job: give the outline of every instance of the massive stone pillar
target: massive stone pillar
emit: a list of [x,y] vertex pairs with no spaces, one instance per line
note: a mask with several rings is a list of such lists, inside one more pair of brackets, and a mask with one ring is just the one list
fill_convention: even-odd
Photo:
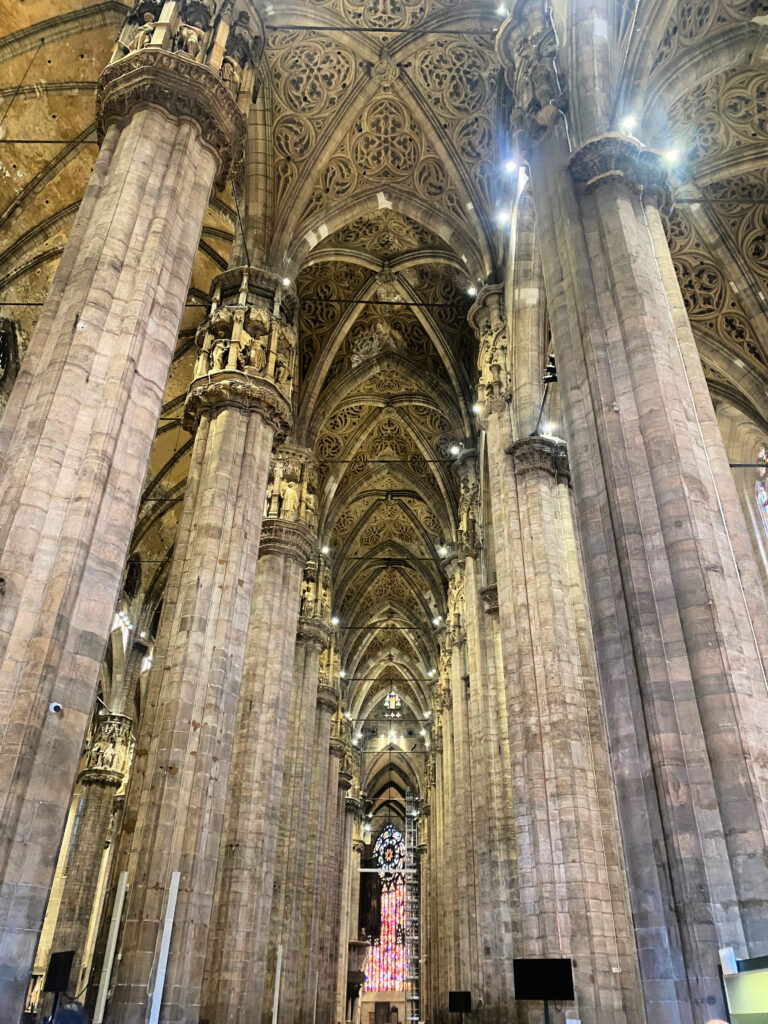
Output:
[[[598,128],[572,153],[554,61],[557,46],[551,26],[537,3],[522,0],[502,29],[499,45],[514,95],[516,140],[528,156],[597,651],[629,877],[647,1015],[651,1021],[703,1021],[724,1010],[716,949],[731,945],[741,957],[768,950],[768,761],[762,725],[768,718],[768,690],[758,640],[768,634],[768,616],[759,587],[745,595],[751,554],[736,515],[726,524],[724,509],[738,511],[721,444],[702,405],[696,357],[681,328],[679,288],[664,265],[662,240],[645,210],[642,196],[663,186],[659,155],[643,149],[639,141]],[[570,92],[579,94],[582,114],[590,99],[579,76],[589,69],[578,64]],[[589,53],[586,25],[578,27],[572,53]]]
[[311,1024],[315,1019],[315,1007],[320,981],[320,951],[325,893],[325,842],[329,825],[327,814],[327,801],[329,789],[329,747],[331,740],[331,719],[339,704],[339,691],[331,683],[336,663],[334,637],[332,633],[329,646],[323,653],[320,660],[310,785],[310,798],[306,841],[307,847],[304,877],[302,885],[302,902],[299,932],[299,946],[303,967],[299,974],[296,995],[296,1007],[293,1019],[304,1024]]
[[329,588],[328,570],[311,559],[304,574],[303,592],[296,644],[284,776],[272,901],[267,984],[262,1010],[262,1020],[271,1020],[278,948],[282,947],[282,957],[279,1008],[279,1021],[292,1022],[294,1018],[299,980],[304,971],[304,952],[300,939],[305,873],[307,863],[313,744],[315,733],[320,655],[328,640],[329,626],[322,610],[326,603],[322,598]]
[[226,42],[226,25],[217,32],[218,45],[192,59],[183,52],[170,52],[179,18],[176,3],[166,3],[171,22],[142,37],[124,57],[120,49],[99,80],[98,118],[103,145],[0,428],[0,571],[6,586],[0,609],[0,1018],[14,1020],[20,1013],[45,907],[72,786],[96,691],[97,682],[206,208],[214,179],[223,183],[244,136],[244,122],[230,91],[218,75]]
[[[488,488],[493,514],[500,635],[505,680],[514,823],[516,912],[521,927],[518,956],[571,956],[575,962],[577,1016],[587,1021],[636,1019],[641,1010],[634,943],[615,804],[611,792],[606,736],[590,647],[577,553],[572,536],[568,466],[564,443],[543,435],[514,438],[518,424],[528,421],[532,403],[520,384],[531,348],[540,353],[532,371],[538,384],[543,367],[542,337],[527,338],[521,327],[530,328],[529,311],[521,311],[526,324],[512,323],[516,372],[509,374],[502,287],[484,288],[470,316],[479,336],[481,384],[488,459]],[[512,377],[523,400],[510,406],[504,384]]]
[[118,714],[96,713],[87,746],[86,766],[81,773],[82,797],[51,948],[52,952],[74,950],[75,955],[70,973],[69,991],[80,993],[86,980],[83,974],[86,945],[95,904],[103,857],[115,809],[115,796],[124,783],[130,766],[133,722],[131,718]]
[[[195,437],[182,514],[173,555],[149,688],[155,694],[146,711],[136,761],[141,766],[129,878],[130,888],[123,940],[123,953],[109,1019],[127,1024],[144,1021],[158,970],[164,931],[173,928],[159,1020],[167,1024],[193,1021],[199,1014],[203,973],[225,807],[272,444],[290,423],[290,376],[280,379],[275,368],[279,358],[289,363],[295,350],[295,299],[274,276],[251,268],[232,268],[215,279],[210,315],[198,331],[200,355],[185,407],[185,424]],[[175,878],[178,894],[171,924],[165,922]]]
[[353,915],[352,884],[357,885],[359,893],[359,874],[356,869],[360,863],[358,854],[353,846],[353,837],[355,821],[359,816],[362,806],[358,789],[356,793],[353,780],[352,790],[341,789],[344,803],[343,828],[339,829],[341,866],[340,879],[340,900],[338,934],[338,953],[336,981],[336,1001],[333,1020],[339,1022],[347,1021],[347,979],[350,960],[350,942],[357,940],[357,904],[354,905],[354,922]]
[[273,885],[286,749],[293,740],[288,733],[291,686],[303,572],[314,538],[314,497],[317,486],[308,450],[283,444],[274,455],[256,577],[238,711],[236,735],[216,882],[215,907],[206,960],[202,1018],[224,1024],[240,1020],[245,1006],[256,1021],[260,1017],[267,970]]

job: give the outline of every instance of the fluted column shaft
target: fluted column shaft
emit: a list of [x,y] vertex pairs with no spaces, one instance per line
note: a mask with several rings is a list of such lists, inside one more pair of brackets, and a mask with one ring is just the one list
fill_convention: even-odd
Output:
[[133,847],[130,894],[127,908],[122,959],[109,1020],[129,1024],[143,1022],[156,966],[172,873],[181,872],[160,1020],[176,1024],[195,1019],[199,1012],[206,943],[209,928],[251,602],[261,531],[261,518],[277,412],[284,404],[269,383],[244,382],[236,372],[210,382],[192,384],[186,415],[199,418],[149,688],[157,694],[153,720],[149,721],[136,760],[146,760]]
[[499,611],[505,665],[515,819],[515,835],[523,956],[572,956],[579,1017],[585,1021],[638,1019],[642,1014],[636,956],[615,804],[611,792],[606,739],[594,669],[588,657],[584,601],[579,589],[578,558],[573,545],[565,445],[550,438],[527,438],[514,443],[506,455],[498,420],[504,413],[495,410],[489,419],[489,464],[495,520],[502,524],[497,536]]
[[[340,884],[340,900],[338,938],[338,956],[336,978],[336,1001],[334,1021],[343,1023],[346,1019],[347,995],[347,978],[349,959],[349,941],[357,938],[357,916],[355,912],[355,923],[352,927],[352,898],[353,866],[359,863],[359,857],[352,844],[355,815],[359,812],[360,806],[359,800],[349,797],[346,790],[339,788],[343,801],[343,827],[340,831],[340,857],[341,861]],[[359,875],[355,873],[354,882],[359,882]]]
[[214,922],[209,938],[204,990],[204,1015],[220,1024],[243,1020],[244,1007],[258,1021],[264,991],[278,826],[302,574],[312,541],[312,531],[302,523],[270,518],[264,521],[249,626],[237,720],[237,728],[216,883]]
[[[760,723],[768,719],[768,689],[757,638],[768,633],[768,614],[758,586],[746,594],[745,584],[756,575],[721,444],[703,406],[696,356],[674,322],[681,303],[678,285],[664,272],[637,185],[657,172],[644,167],[635,143],[604,136],[568,159],[564,127],[556,123],[537,149],[531,165],[542,255],[568,431],[596,640],[619,793],[649,1013],[678,1020],[704,1020],[723,1009],[716,948],[732,945],[741,956],[764,950],[768,941],[768,760]],[[579,309],[584,329],[574,332],[573,309]]]
[[[193,120],[180,120],[155,107],[138,110],[121,125],[109,125],[82,203],[0,429],[3,470],[0,492],[0,567],[7,589],[0,607],[0,959],[0,1018],[15,1019],[21,1010],[53,872],[71,788],[96,691],[99,670],[111,622],[201,229],[218,161]],[[61,702],[64,714],[48,713],[51,701]]]
[[[296,725],[290,727],[276,863],[277,875],[273,889],[271,944],[275,956],[279,945],[283,946],[282,975],[279,1009],[279,1021],[289,1023],[297,1012],[298,977],[304,973],[304,950],[300,941],[305,876],[308,853],[308,838],[312,774],[312,759],[317,707],[319,653],[327,641],[328,627],[322,620],[300,618],[297,638],[292,695],[291,720]],[[265,997],[262,1017],[265,1021],[271,1015],[271,1001]]]
[[307,838],[307,848],[299,939],[299,945],[304,970],[300,972],[294,1019],[302,1024],[312,1024],[319,983],[321,931],[325,895],[324,880],[324,859],[327,831],[330,826],[327,816],[327,801],[329,789],[329,760],[328,756],[331,728],[331,717],[338,704],[338,694],[322,680],[318,687],[317,708],[313,746]]
[[336,968],[339,945],[339,923],[341,860],[341,837],[343,833],[344,813],[344,798],[350,782],[341,772],[345,751],[344,742],[332,734],[329,745],[328,770],[328,783],[325,818],[323,828],[326,834],[320,871],[323,895],[320,910],[322,917],[320,927],[321,939],[319,961],[320,969],[317,1002],[317,1022],[326,1021],[331,1024],[331,1016],[335,1009]]

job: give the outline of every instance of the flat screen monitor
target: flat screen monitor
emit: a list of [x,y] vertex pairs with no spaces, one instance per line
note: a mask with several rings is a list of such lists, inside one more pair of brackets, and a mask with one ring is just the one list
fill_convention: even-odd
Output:
[[556,1002],[566,1002],[574,999],[571,958],[527,958],[513,960],[513,969],[515,993],[516,1000],[544,1000]]
[[449,991],[449,1012],[456,1013],[471,1013],[471,992],[467,991]]

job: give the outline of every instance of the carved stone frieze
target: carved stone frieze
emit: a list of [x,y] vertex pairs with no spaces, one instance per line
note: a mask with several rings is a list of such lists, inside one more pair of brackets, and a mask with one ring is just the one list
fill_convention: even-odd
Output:
[[566,106],[566,98],[557,66],[557,39],[549,7],[540,0],[518,0],[497,34],[496,45],[497,54],[505,70],[505,78],[512,97],[512,108],[510,122],[513,149],[525,157],[532,144],[542,135]]
[[133,722],[129,717],[118,714],[104,714],[96,717],[91,733],[86,755],[86,766],[80,774],[80,781],[87,785],[102,785],[118,789],[123,784],[130,765]]
[[509,385],[509,372],[507,362],[506,318],[504,308],[504,285],[487,285],[481,290],[468,314],[468,320],[476,335],[479,346],[477,367],[479,375],[478,380],[478,400],[482,403],[497,401],[501,399],[503,393]]
[[574,179],[585,191],[589,191],[608,181],[618,181],[632,190],[656,201],[664,210],[668,209],[670,204],[666,165],[660,152],[643,146],[638,140],[620,133],[607,133],[589,140],[573,153],[569,161],[569,168]]
[[299,521],[291,522],[283,519],[269,518],[263,520],[261,537],[259,549],[259,557],[278,554],[296,561],[301,564],[305,563],[314,543],[314,531],[305,523]]
[[332,686],[322,681],[318,684],[317,695],[317,708],[332,713],[337,710],[339,703],[339,696],[337,690]]
[[202,139],[215,153],[218,164],[216,183],[220,188],[225,183],[233,166],[240,164],[244,147],[246,128],[245,120],[226,85],[213,70],[182,53],[152,47],[133,51],[106,66],[99,79],[97,91],[96,118],[100,141],[111,123],[128,121],[136,111],[151,106],[159,106],[172,116],[193,120],[199,127]]
[[195,380],[191,386],[184,406],[183,427],[193,434],[201,416],[206,413],[212,413],[225,406],[234,406],[255,411],[261,414],[265,420],[274,426],[277,440],[286,435],[291,425],[291,411],[289,403],[273,384],[262,378],[250,377],[247,372],[225,370],[220,372],[213,372],[206,377]]
[[485,606],[485,610],[488,614],[497,613],[499,610],[498,587],[496,583],[480,588],[480,594]]
[[547,437],[533,436],[515,441],[507,450],[513,459],[515,472],[519,475],[535,471],[548,473],[557,478],[570,479],[570,474],[566,444],[562,441]]
[[297,632],[297,642],[309,645],[313,645],[321,649],[328,643],[329,627],[327,623],[319,618],[308,618],[303,615],[299,617]]

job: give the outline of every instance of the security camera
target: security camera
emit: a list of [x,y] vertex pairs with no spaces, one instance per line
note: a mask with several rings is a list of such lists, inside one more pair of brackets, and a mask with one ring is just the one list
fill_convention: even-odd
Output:
[[60,714],[63,709],[61,704],[55,701],[50,703],[49,708],[49,712],[56,714]]

